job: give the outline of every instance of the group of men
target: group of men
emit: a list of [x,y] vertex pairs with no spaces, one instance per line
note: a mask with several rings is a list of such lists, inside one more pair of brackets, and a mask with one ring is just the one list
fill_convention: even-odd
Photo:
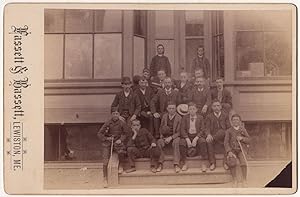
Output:
[[224,167],[227,171],[230,168],[235,184],[237,184],[236,165],[241,166],[242,176],[241,181],[245,182],[247,172],[245,156],[242,151],[241,143],[249,143],[249,136],[241,122],[241,117],[237,114],[233,114],[229,119],[229,113],[232,108],[232,100],[230,91],[223,87],[223,79],[219,77],[216,81],[216,88],[211,88],[208,82],[208,70],[205,61],[195,60],[193,77],[189,78],[188,72],[180,72],[180,80],[176,81],[171,79],[171,71],[169,61],[163,54],[163,45],[158,45],[158,55],[153,58],[149,69],[145,68],[141,76],[133,76],[133,85],[129,77],[123,77],[121,83],[123,90],[116,94],[111,107],[111,112],[112,118],[102,126],[98,133],[98,137],[102,140],[103,150],[103,170],[105,185],[107,184],[107,167],[111,151],[115,151],[118,154],[120,163],[119,173],[123,172],[123,165],[127,160],[130,166],[126,171],[128,173],[135,171],[135,159],[142,157],[150,157],[150,168],[153,173],[159,172],[163,170],[164,159],[165,155],[165,147],[169,146],[172,147],[173,155],[174,171],[177,173],[188,170],[186,158],[201,155],[202,161],[209,160],[209,167],[204,161],[200,164],[202,172],[206,172],[208,166],[211,171],[216,169],[215,145],[218,144],[224,145],[225,152],[224,161]]

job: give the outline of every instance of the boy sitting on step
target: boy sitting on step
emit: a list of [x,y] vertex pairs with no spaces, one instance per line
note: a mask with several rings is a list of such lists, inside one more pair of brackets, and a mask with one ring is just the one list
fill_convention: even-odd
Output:
[[234,186],[237,186],[237,167],[239,166],[241,167],[242,177],[241,183],[244,186],[246,180],[247,172],[246,158],[242,150],[241,144],[246,143],[244,144],[249,144],[250,140],[250,136],[249,135],[244,127],[241,123],[241,118],[238,114],[234,114],[231,118],[232,125],[226,132],[224,142],[225,150],[227,154],[226,161],[230,169],[233,179]]
[[152,172],[156,174],[156,171],[158,160],[160,156],[160,150],[157,146],[155,138],[152,135],[147,129],[143,128],[141,128],[140,120],[136,119],[132,121],[131,126],[131,135],[129,139],[128,138],[127,150],[130,167],[131,168],[125,171],[128,173],[135,171],[136,171],[135,166],[135,159],[138,158],[149,158],[150,156],[150,167]]
[[[203,159],[207,159],[207,150],[205,137],[204,126],[204,121],[203,117],[199,114],[197,114],[197,107],[195,103],[191,102],[188,105],[189,114],[184,116],[183,117],[181,121],[181,132],[180,149],[181,161],[183,164],[182,169],[183,171],[187,170],[186,157],[188,156],[193,157],[195,157],[199,152]],[[202,172],[206,172],[206,165],[203,161],[202,164]]]
[[167,111],[169,112],[164,114],[161,120],[160,131],[160,138],[158,141],[158,147],[160,148],[161,152],[159,163],[157,170],[159,172],[163,169],[164,157],[164,153],[163,148],[171,144],[173,149],[173,159],[175,172],[178,173],[180,170],[179,166],[180,158],[179,141],[180,143],[180,133],[181,117],[176,111],[176,103],[171,101],[169,101],[167,105]]

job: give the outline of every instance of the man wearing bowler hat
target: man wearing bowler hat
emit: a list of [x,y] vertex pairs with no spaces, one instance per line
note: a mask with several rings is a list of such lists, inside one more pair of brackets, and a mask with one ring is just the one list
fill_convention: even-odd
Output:
[[138,97],[133,91],[131,88],[132,83],[129,77],[123,77],[121,83],[123,90],[116,94],[116,95],[111,106],[112,107],[118,107],[121,116],[119,117],[123,120],[127,122],[136,119],[141,110],[141,105],[140,101]]

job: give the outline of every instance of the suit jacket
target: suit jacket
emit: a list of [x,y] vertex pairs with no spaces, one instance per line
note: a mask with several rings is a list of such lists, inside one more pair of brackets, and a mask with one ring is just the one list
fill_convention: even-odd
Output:
[[113,121],[111,118],[109,121],[105,122],[103,126],[100,129],[97,134],[98,138],[104,140],[102,141],[106,141],[105,137],[114,137],[114,141],[118,140],[119,139],[123,142],[124,142],[128,134],[128,128],[126,124],[122,121],[121,120]]
[[137,88],[134,93],[137,95],[140,101],[141,105],[141,111],[146,111],[144,112],[150,111],[150,104],[152,97],[153,99],[154,94],[151,88],[149,87],[147,87],[145,91],[145,96],[140,89],[141,88]]
[[[181,120],[182,119],[180,115],[176,113],[173,125],[173,133],[172,138],[174,139],[180,136]],[[165,113],[162,118],[161,120],[160,131],[161,136],[162,134],[161,130],[163,126],[167,126],[168,116],[169,116],[168,113]]]
[[208,59],[204,56],[202,57],[204,58],[201,58],[197,56],[197,57],[194,58],[191,65],[191,70],[192,68],[191,73],[192,71],[193,75],[197,67],[198,68],[202,68],[204,72],[204,75],[206,78],[209,77],[210,68],[210,64]]
[[236,130],[232,127],[230,127],[226,132],[224,141],[224,145],[226,153],[230,152],[232,150],[240,150],[241,148],[238,143],[237,138],[237,136],[245,137],[241,141],[242,143],[249,144],[250,142],[250,137],[248,133],[244,127],[240,127],[239,130]]
[[112,105],[111,103],[111,107],[117,107],[119,108],[119,112],[122,113],[123,110],[127,108],[129,108],[129,114],[132,115],[134,114],[137,115],[140,113],[141,109],[141,104],[139,99],[137,95],[131,90],[130,89],[130,94],[128,95],[129,99],[129,106],[126,106],[125,102],[125,98],[126,98],[123,90],[116,94],[116,95],[114,99]]
[[205,122],[205,128],[206,126],[205,132],[206,130],[206,135],[210,134],[213,135],[220,129],[225,130],[229,129],[231,126],[229,119],[229,118],[228,114],[222,111],[221,110],[221,114],[219,118],[217,118],[213,112],[207,115]]
[[131,130],[129,139],[128,140],[127,146],[130,147],[135,147],[139,149],[144,149],[144,150],[149,148],[150,147],[152,143],[156,143],[156,141],[154,137],[152,135],[147,129],[143,128],[141,128],[138,133],[135,139],[134,140],[132,139],[133,133],[133,131]]
[[198,110],[202,110],[203,106],[206,105],[209,107],[211,103],[211,93],[209,88],[208,87],[204,87],[204,90],[202,92],[198,91],[198,89],[199,88],[195,87],[190,91],[189,97],[188,95],[188,101],[190,102],[194,102],[197,106]]
[[[230,91],[226,90],[228,89],[223,88],[222,95],[222,100],[220,101],[222,104],[225,103],[229,104],[232,108],[232,97]],[[215,88],[211,90],[212,99],[215,100],[213,99],[218,99],[218,92],[217,88]]]
[[188,81],[182,88],[181,85],[181,81],[179,80],[177,81],[175,81],[175,87],[178,89],[181,103],[187,104],[189,99],[188,96],[193,87],[192,83]]
[[[183,117],[181,121],[181,138],[187,138],[188,136],[189,131],[190,127],[190,116],[189,114],[184,116]],[[197,136],[200,137],[204,137],[205,135],[205,126],[203,117],[201,115],[197,114],[196,125]]]
[[164,56],[165,55],[161,56],[156,55],[156,56],[153,57],[150,64],[150,75],[153,76],[157,76],[157,71],[161,69],[164,69],[166,71],[166,75],[169,76],[171,76],[171,67],[168,57]]
[[167,95],[164,89],[159,89],[157,93],[158,94],[155,94],[151,101],[150,106],[151,112],[154,113],[162,113],[166,112],[167,105],[168,101],[172,101],[176,103],[176,106],[179,102],[180,104],[180,99],[178,91],[173,89],[172,90],[170,94],[171,95]]

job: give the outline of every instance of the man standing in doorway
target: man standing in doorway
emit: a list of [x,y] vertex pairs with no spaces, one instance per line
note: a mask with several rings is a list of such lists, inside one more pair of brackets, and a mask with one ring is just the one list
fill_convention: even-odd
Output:
[[209,61],[205,56],[205,52],[204,47],[199,46],[197,49],[197,56],[193,59],[191,67],[191,73],[193,73],[198,69],[202,69],[204,73],[204,77],[208,79],[210,74],[210,65]]
[[166,71],[166,75],[170,77],[171,75],[171,66],[168,57],[164,55],[164,46],[161,44],[160,43],[157,47],[157,55],[153,57],[150,66],[150,71],[151,77],[156,77],[157,75],[157,71],[162,69]]

